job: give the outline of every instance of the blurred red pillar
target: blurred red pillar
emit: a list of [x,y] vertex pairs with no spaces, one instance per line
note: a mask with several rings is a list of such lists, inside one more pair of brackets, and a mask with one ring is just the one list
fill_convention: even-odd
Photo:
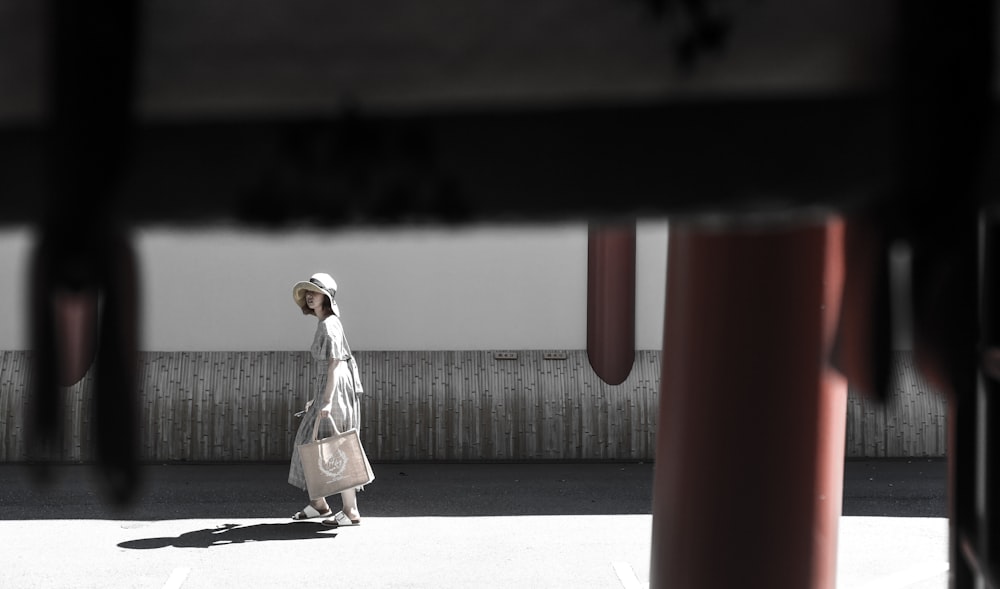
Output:
[[615,225],[592,225],[589,231],[588,246],[587,348],[589,361],[596,374],[607,383],[614,385],[621,384],[630,374],[635,360],[636,232],[634,223]]
[[835,588],[838,519],[841,513],[847,384],[829,365],[843,283],[843,222],[837,219],[790,225],[714,228],[690,224],[671,225],[669,236],[668,273],[662,372],[655,472],[650,587],[721,588],[753,586],[772,589]]
[[80,381],[86,374],[92,365],[96,352],[98,309],[98,296],[95,290],[89,289],[76,292],[58,290],[52,294],[52,308],[55,321],[55,337],[59,356],[58,371],[58,384],[63,387],[69,387]]

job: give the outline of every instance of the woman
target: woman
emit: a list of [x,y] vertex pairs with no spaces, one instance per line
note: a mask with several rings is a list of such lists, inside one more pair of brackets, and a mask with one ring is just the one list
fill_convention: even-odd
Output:
[[[306,482],[297,446],[310,441],[316,420],[321,419],[317,438],[327,437],[333,434],[330,417],[341,432],[360,426],[360,407],[358,399],[361,387],[357,380],[350,349],[339,317],[340,313],[335,297],[337,284],[328,273],[316,273],[307,281],[298,282],[293,287],[293,298],[304,314],[317,316],[319,321],[311,348],[311,352],[318,366],[318,381],[314,398],[308,404],[295,438],[288,480],[290,484],[306,490]],[[335,526],[359,525],[361,521],[356,495],[358,488],[341,492],[342,510],[322,523]],[[325,498],[315,500],[294,515],[294,520],[330,517],[332,511]]]

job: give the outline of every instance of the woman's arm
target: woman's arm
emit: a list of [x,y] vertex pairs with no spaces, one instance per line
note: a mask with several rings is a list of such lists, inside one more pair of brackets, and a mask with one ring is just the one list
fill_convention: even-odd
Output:
[[334,372],[342,360],[335,358],[331,358],[328,364],[328,371],[325,388],[324,388],[320,413],[321,418],[328,418],[331,407],[334,384]]

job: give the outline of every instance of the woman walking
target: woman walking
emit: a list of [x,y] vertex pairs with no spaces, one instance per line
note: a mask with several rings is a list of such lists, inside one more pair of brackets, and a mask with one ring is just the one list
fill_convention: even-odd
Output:
[[[360,407],[358,396],[362,388],[356,377],[356,366],[340,320],[340,312],[335,299],[337,284],[328,273],[316,273],[307,281],[298,282],[293,287],[293,298],[304,314],[316,316],[319,321],[311,348],[311,352],[318,368],[318,379],[313,399],[308,403],[295,438],[288,480],[290,484],[305,490],[306,482],[298,447],[312,439],[316,419],[320,420],[318,439],[333,435],[331,418],[341,432],[360,427]],[[359,525],[361,521],[356,494],[360,487],[341,492],[342,510],[322,523],[336,526]],[[332,510],[325,497],[313,500],[293,516],[294,520],[331,517]]]

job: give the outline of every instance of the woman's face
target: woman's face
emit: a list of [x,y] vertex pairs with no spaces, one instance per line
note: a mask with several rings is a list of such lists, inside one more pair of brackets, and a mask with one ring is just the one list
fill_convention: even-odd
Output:
[[305,296],[305,301],[308,308],[318,314],[323,310],[323,301],[325,297],[324,295],[311,291],[306,291]]

